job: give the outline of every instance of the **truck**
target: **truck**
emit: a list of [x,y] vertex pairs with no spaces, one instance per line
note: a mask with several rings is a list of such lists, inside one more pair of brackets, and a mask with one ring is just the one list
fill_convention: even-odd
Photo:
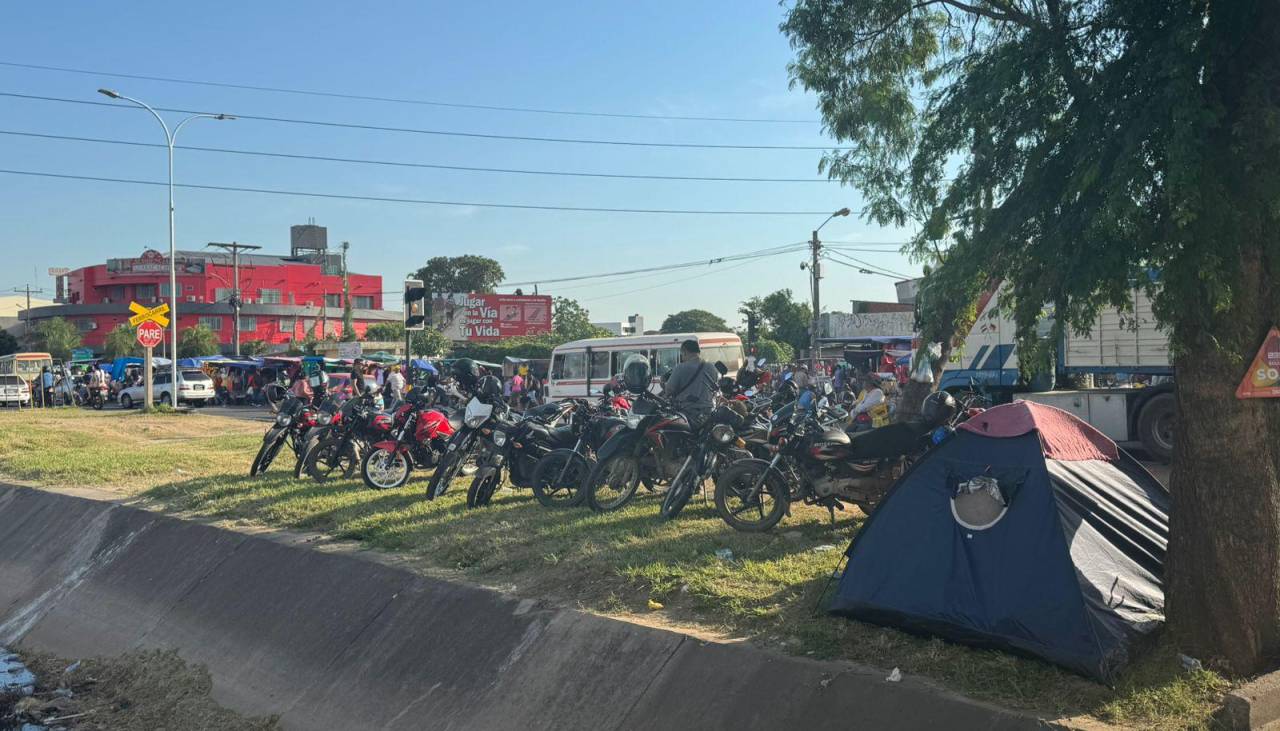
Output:
[[[1167,335],[1157,324],[1148,295],[1140,289],[1133,290],[1133,312],[1103,310],[1087,334],[1067,328],[1057,344],[1053,379],[1045,378],[1046,383],[1027,383],[1020,373],[1014,324],[1008,313],[999,305],[1000,293],[997,287],[978,302],[979,315],[964,342],[944,368],[938,388],[952,392],[979,389],[989,393],[997,403],[1019,398],[1062,408],[1084,419],[1116,442],[1139,442],[1151,457],[1166,461],[1171,458],[1176,417],[1174,382]],[[1090,384],[1096,380],[1128,381],[1129,386],[1052,390],[1052,384],[1069,382]],[[1050,321],[1044,322],[1040,332],[1048,333]]]

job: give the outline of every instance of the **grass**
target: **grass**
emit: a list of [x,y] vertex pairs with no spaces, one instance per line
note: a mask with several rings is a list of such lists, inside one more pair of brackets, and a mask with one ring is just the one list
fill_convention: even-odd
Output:
[[[291,479],[292,459],[284,454],[265,476],[246,478],[265,424],[201,415],[186,417],[69,411],[0,413],[0,474],[44,484],[105,486],[133,495],[159,509],[235,523],[317,531],[380,550],[407,554],[432,571],[596,611],[719,637],[738,637],[794,654],[849,660],[927,677],[971,696],[1050,717],[1084,717],[1139,728],[1183,729],[1208,727],[1229,683],[1209,671],[1183,671],[1174,646],[1159,641],[1110,689],[1045,663],[993,651],[982,651],[815,613],[827,581],[863,518],[857,510],[837,514],[834,526],[825,511],[801,506],[771,533],[759,535],[734,532],[697,496],[677,521],[659,522],[657,499],[643,497],[624,510],[601,515],[585,510],[544,510],[527,491],[501,491],[487,509],[466,510],[464,479],[439,501],[424,500],[425,473],[398,490],[373,492],[357,480],[319,484]],[[733,552],[729,561],[715,555],[722,548]]]

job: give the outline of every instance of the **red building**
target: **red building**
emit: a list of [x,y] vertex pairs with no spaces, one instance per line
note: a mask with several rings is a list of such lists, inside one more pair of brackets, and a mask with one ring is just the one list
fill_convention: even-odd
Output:
[[[293,256],[241,254],[239,269],[241,343],[257,340],[279,345],[314,337],[342,334],[343,302],[342,254],[322,250],[306,250],[295,245]],[[30,310],[32,320],[61,316],[79,326],[85,346],[100,351],[108,331],[130,319],[129,302],[153,305],[169,301],[168,255],[148,249],[136,258],[109,259],[106,263],[75,269],[66,275],[65,303]],[[219,251],[179,251],[176,256],[178,292],[177,305],[179,330],[201,323],[216,332],[228,353],[233,342],[234,314],[232,302],[235,275],[230,254]],[[384,312],[381,276],[348,273],[355,332],[362,337],[369,324],[400,321],[400,311]]]

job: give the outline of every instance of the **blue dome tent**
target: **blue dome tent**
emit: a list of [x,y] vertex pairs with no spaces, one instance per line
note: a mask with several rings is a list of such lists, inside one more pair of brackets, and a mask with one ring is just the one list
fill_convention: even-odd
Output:
[[1164,621],[1163,564],[1168,538],[1169,495],[1154,477],[1103,434],[1066,411],[1021,401],[988,410],[968,420],[951,438],[924,456],[897,484],[855,537],[847,552],[848,562],[830,609],[835,614],[960,642],[1036,656],[1108,683],[1129,660],[1134,643]]

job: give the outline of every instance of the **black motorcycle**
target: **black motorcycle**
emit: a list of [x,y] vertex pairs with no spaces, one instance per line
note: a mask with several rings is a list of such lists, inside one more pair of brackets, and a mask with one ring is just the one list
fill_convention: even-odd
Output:
[[303,459],[303,472],[319,483],[332,478],[351,479],[359,469],[361,460],[373,438],[385,433],[375,425],[379,416],[389,420],[390,416],[384,414],[376,408],[373,392],[367,391],[361,395],[344,402],[330,425],[318,427],[315,435],[309,435]]
[[779,522],[795,501],[826,507],[832,514],[846,502],[856,505],[869,516],[899,477],[950,428],[967,415],[947,393],[931,395],[919,420],[897,423],[850,435],[843,427],[825,421],[822,407],[809,409],[792,406],[778,411],[774,417],[770,448],[773,453],[771,460],[746,459],[729,466],[716,482],[715,505],[722,519],[737,530],[748,532],[767,531]]
[[538,462],[546,455],[555,449],[566,449],[576,441],[572,427],[563,423],[574,407],[571,401],[544,405],[528,411],[522,416],[515,416],[509,411],[500,412],[486,425],[481,428],[476,443],[477,470],[468,491],[467,505],[471,508],[487,505],[506,475],[515,487],[531,487]]
[[736,411],[722,405],[709,416],[696,432],[696,445],[686,458],[664,497],[660,511],[661,516],[668,520],[676,518],[688,502],[695,490],[709,478],[714,480],[726,466],[736,461],[752,458],[742,434],[748,431],[750,421]]
[[485,376],[476,383],[473,394],[467,402],[464,409],[460,427],[454,431],[445,448],[430,479],[427,490],[428,499],[433,500],[444,494],[452,482],[463,470],[464,464],[474,460],[481,430],[490,424],[496,415],[504,414],[509,408],[503,398],[501,386],[496,377]]
[[573,409],[568,421],[569,432],[573,439],[572,447],[554,449],[543,456],[538,462],[532,477],[532,489],[540,504],[547,508],[570,507],[580,505],[586,495],[581,488],[596,462],[596,454],[608,439],[621,429],[626,428],[626,411],[616,406],[611,397],[607,396],[595,405],[584,399],[572,399]]
[[294,479],[300,478],[304,472],[306,454],[336,425],[340,424],[342,419],[341,403],[335,394],[330,394],[322,398],[312,409],[312,415],[311,424],[303,429],[300,434],[301,442],[296,450],[297,456],[294,468]]
[[308,402],[291,395],[282,401],[271,426],[264,436],[262,444],[250,468],[250,476],[261,474],[265,472],[286,444],[296,453],[300,450],[306,429],[314,425],[314,412]]

